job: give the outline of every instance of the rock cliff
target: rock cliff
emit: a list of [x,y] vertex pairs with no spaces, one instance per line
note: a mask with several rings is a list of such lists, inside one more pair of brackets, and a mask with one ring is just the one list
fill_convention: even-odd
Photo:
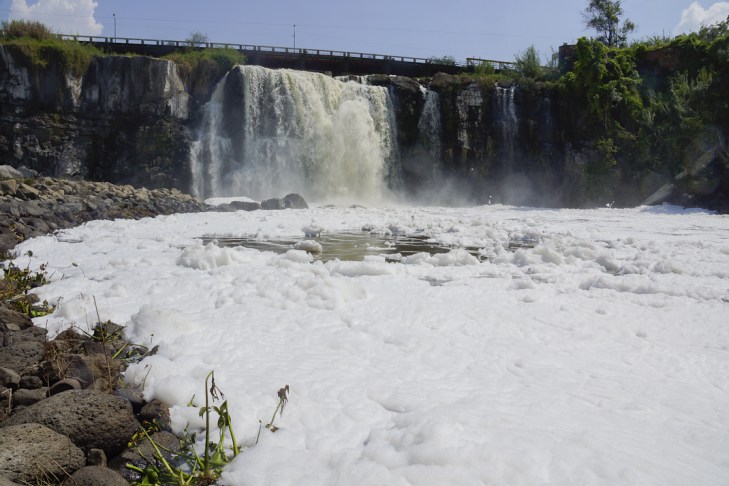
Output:
[[154,58],[117,56],[93,58],[85,73],[77,77],[70,73],[59,63],[49,63],[43,68],[34,67],[14,46],[0,46],[0,159],[15,166],[25,166],[49,176],[68,177],[74,176],[151,187],[189,188],[188,156],[191,138],[189,125],[191,100],[173,62]]

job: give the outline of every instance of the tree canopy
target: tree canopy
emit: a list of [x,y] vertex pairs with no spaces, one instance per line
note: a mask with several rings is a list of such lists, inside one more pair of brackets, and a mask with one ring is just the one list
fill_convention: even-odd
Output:
[[584,20],[587,27],[596,31],[598,35],[596,39],[601,42],[610,47],[624,46],[626,43],[627,35],[635,29],[635,24],[626,18],[621,25],[621,19],[623,12],[621,4],[621,0],[591,0],[583,13]]

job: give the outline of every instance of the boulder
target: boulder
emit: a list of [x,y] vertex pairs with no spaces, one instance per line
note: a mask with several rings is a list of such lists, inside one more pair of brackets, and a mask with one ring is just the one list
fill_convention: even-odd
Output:
[[262,209],[261,203],[256,202],[244,201],[234,201],[228,204],[232,209],[238,210],[253,211]]
[[20,171],[8,165],[0,165],[0,179],[22,179],[23,175]]
[[32,368],[39,365],[43,359],[45,348],[43,342],[33,341],[27,341],[12,344],[8,346],[0,348],[0,363],[3,363],[4,367],[14,370],[20,373],[27,369]]
[[10,480],[22,483],[55,484],[70,474],[84,466],[85,460],[83,452],[71,442],[69,438],[50,429],[43,425],[30,423],[10,426],[0,428],[0,475]]
[[94,448],[103,449],[107,456],[112,457],[123,450],[132,436],[138,431],[139,425],[132,412],[132,405],[122,398],[93,390],[72,390],[55,395],[21,410],[10,416],[0,427],[31,423],[43,424],[68,437],[79,447],[85,450]]
[[287,208],[296,209],[308,209],[309,206],[301,195],[294,193],[286,195],[283,199],[284,206]]
[[108,486],[128,486],[129,484],[122,476],[113,470],[102,466],[87,466],[78,470],[62,483],[64,486],[97,486],[101,485]]
[[26,375],[21,377],[19,384],[19,388],[27,389],[29,390],[38,389],[43,386],[43,380],[37,376],[30,375]]
[[18,312],[5,305],[4,303],[0,303],[0,332],[8,330],[19,330],[26,329],[34,325],[29,317]]
[[46,398],[48,389],[46,388],[41,388],[37,389],[20,389],[13,393],[13,404],[17,406],[28,406],[37,403]]
[[262,201],[261,204],[262,209],[269,210],[279,210],[286,209],[283,199],[279,198],[273,198]]

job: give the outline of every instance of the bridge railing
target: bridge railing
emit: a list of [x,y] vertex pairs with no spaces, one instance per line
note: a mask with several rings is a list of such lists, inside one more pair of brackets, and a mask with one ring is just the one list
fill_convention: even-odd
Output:
[[[80,42],[121,45],[163,46],[180,47],[209,48],[224,48],[233,49],[245,52],[259,52],[271,54],[311,56],[335,58],[361,59],[399,62],[417,64],[432,64],[436,65],[445,64],[464,66],[461,62],[445,63],[439,58],[425,58],[345,51],[254,45],[231,43],[221,43],[207,42],[193,43],[189,41],[135,38],[90,36],[59,34],[60,39]],[[486,60],[475,58],[468,58],[465,66],[475,65],[485,62],[492,63],[496,69],[502,69],[514,64],[506,61]]]
[[495,69],[499,71],[507,69],[512,69],[516,66],[515,62],[492,60],[488,59],[474,58],[466,58],[466,66],[475,68],[481,66],[490,66]]

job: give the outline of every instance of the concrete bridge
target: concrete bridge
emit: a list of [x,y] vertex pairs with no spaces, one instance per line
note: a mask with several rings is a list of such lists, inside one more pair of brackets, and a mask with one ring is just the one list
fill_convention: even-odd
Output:
[[226,48],[238,50],[246,56],[247,64],[256,65],[271,68],[285,68],[330,73],[335,76],[342,75],[388,74],[412,77],[428,77],[440,72],[451,74],[472,71],[476,64],[491,63],[496,70],[502,70],[513,63],[508,62],[469,58],[467,64],[447,63],[431,58],[420,58],[355,52],[224,43],[198,43],[193,45],[188,41],[68,35],[60,35],[62,39],[93,45],[105,52],[120,54],[134,54],[161,57],[182,49]]

